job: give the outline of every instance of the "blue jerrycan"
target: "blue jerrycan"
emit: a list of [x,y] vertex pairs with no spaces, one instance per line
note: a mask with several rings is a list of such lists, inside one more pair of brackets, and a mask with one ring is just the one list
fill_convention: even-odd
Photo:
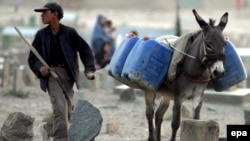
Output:
[[172,56],[173,52],[169,47],[163,45],[155,40],[150,38],[146,36],[138,41],[130,52],[124,65],[122,73],[122,78],[123,78],[134,83],[138,85],[139,88],[146,90],[157,90],[161,84],[164,80],[167,73]]
[[122,42],[115,52],[111,60],[108,70],[108,74],[117,80],[127,85],[133,87],[137,87],[130,82],[122,78],[121,77],[121,76],[125,61],[126,61],[128,55],[135,44],[139,39],[138,37],[133,35],[134,34],[129,34]]
[[215,80],[211,82],[213,83],[215,91],[222,91],[227,89],[241,82],[247,78],[247,74],[243,63],[234,46],[232,42],[228,41],[226,41],[225,51],[226,59],[224,66],[225,72],[224,76],[218,80]]

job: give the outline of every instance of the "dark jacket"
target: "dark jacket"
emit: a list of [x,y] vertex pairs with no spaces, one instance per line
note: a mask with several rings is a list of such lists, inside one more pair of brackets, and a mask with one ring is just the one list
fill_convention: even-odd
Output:
[[[82,62],[84,65],[85,70],[85,74],[89,72],[93,72],[95,71],[94,62],[94,58],[92,54],[91,50],[89,46],[79,35],[76,31],[76,30],[70,27],[61,24],[60,27],[59,36],[61,48],[66,60],[68,67],[70,73],[76,83],[77,88],[79,88],[79,71],[78,56],[77,52],[79,52],[80,58]],[[50,27],[48,26],[39,30],[36,34],[32,44],[43,58],[46,62],[50,62],[50,56],[49,58],[50,52]],[[42,90],[46,91],[48,81],[48,77],[43,77],[40,72],[39,70],[42,65],[43,67],[43,65],[32,52],[30,52],[28,60],[29,67],[40,80],[40,86]]]

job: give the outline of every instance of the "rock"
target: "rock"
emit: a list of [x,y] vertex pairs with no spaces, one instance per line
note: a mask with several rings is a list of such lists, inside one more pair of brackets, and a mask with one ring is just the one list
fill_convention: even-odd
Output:
[[101,129],[103,118],[102,120],[102,116],[99,110],[90,103],[88,102],[89,101],[79,100],[76,105],[75,110],[73,111],[71,123],[72,123],[69,129],[68,137],[68,141],[93,141],[94,139],[99,133]]
[[250,125],[250,110],[248,109],[247,111],[245,108],[244,112],[244,116],[245,122],[246,125]]
[[250,125],[250,104],[244,104],[244,115],[245,123],[246,125]]
[[1,129],[1,134],[3,141],[32,141],[33,135],[34,137],[33,130],[33,126],[34,118],[31,117],[20,112],[16,112],[11,114],[10,114],[3,124],[2,128]]
[[107,133],[112,133],[110,134],[117,133],[119,132],[119,123],[107,123],[106,125],[106,129]]
[[219,123],[215,121],[211,120],[207,121],[198,120],[186,119],[181,122],[181,130],[180,141],[218,141],[219,137]]
[[220,136],[219,141],[227,141],[227,139],[222,137],[221,138]]
[[120,100],[122,101],[129,102],[127,101],[132,101],[136,100],[136,97],[133,89],[131,88],[127,89],[126,89],[120,93]]

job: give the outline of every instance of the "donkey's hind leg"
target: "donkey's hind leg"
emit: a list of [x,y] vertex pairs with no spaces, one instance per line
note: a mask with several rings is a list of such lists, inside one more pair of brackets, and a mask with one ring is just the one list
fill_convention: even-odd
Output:
[[175,97],[174,99],[173,112],[173,116],[171,125],[172,129],[172,132],[171,141],[176,141],[176,137],[177,131],[180,125],[180,117],[181,111],[182,99],[179,97]]
[[155,141],[154,130],[153,117],[154,119],[154,107],[155,93],[153,92],[145,91],[145,95],[146,111],[146,115],[148,122],[149,136],[148,141]]
[[199,96],[194,98],[193,101],[193,119],[200,119],[200,111],[202,106],[203,100],[203,93]]
[[165,113],[169,106],[170,101],[171,100],[166,97],[162,97],[161,102],[157,111],[155,115],[155,124],[156,128],[155,126],[156,130],[156,141],[160,141],[161,139],[161,126],[163,119],[163,117]]

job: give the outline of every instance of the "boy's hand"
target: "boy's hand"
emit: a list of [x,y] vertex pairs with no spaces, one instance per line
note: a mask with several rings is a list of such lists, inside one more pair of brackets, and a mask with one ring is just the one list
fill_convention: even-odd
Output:
[[49,75],[51,70],[50,67],[44,66],[42,66],[39,70],[43,76],[48,76]]

